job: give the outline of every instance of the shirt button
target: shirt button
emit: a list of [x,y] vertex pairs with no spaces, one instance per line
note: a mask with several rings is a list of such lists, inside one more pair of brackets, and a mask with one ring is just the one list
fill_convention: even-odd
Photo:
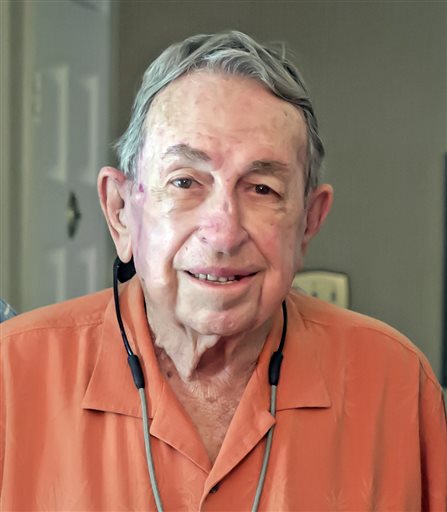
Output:
[[212,488],[211,488],[209,492],[210,494],[214,494],[218,491],[219,487],[219,484],[214,485]]

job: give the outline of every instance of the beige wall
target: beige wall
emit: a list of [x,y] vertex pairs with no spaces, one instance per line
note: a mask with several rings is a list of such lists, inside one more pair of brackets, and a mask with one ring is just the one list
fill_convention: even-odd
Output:
[[230,28],[239,29],[265,41],[286,40],[295,52],[296,60],[311,90],[327,148],[327,180],[335,186],[336,198],[331,217],[308,255],[307,267],[343,271],[351,277],[352,309],[378,317],[393,325],[412,338],[428,356],[436,372],[440,375],[442,323],[441,305],[442,283],[442,257],[443,155],[446,149],[446,11],[447,3],[424,1],[399,2],[337,1],[135,1],[121,1],[119,31],[118,132],[126,126],[133,97],[145,66],[168,44],[192,34]]

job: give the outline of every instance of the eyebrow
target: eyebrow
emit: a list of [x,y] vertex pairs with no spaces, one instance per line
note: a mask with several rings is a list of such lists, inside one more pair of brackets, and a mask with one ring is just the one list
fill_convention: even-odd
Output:
[[169,147],[162,156],[162,160],[163,159],[170,156],[180,156],[192,161],[210,161],[211,159],[209,155],[202,151],[198,149],[192,147],[187,144],[181,143]]
[[251,163],[248,169],[249,172],[255,172],[262,175],[282,174],[286,174],[290,172],[290,167],[285,163],[280,161],[274,160],[264,160],[257,160]]

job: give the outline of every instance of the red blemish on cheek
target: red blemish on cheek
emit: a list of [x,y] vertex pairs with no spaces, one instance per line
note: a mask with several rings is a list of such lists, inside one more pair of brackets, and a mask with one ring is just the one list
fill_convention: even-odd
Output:
[[144,193],[145,189],[143,183],[140,182],[138,186],[138,192],[143,193]]

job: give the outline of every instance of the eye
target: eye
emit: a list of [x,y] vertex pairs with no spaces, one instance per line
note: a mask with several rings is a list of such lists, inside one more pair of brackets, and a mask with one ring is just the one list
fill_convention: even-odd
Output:
[[255,192],[258,194],[263,195],[267,195],[271,193],[272,191],[272,189],[266,185],[262,184],[257,184],[259,185],[255,185]]
[[171,181],[171,182],[175,187],[184,189],[188,189],[192,186],[193,182],[194,181],[190,178],[177,178]]

